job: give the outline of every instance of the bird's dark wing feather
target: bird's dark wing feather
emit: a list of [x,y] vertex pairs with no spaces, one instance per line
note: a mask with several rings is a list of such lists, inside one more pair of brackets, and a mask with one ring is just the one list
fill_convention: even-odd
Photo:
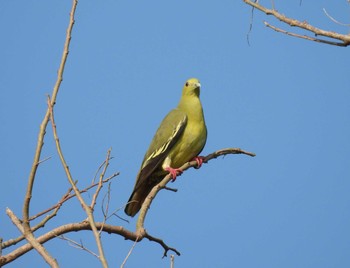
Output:
[[174,109],[164,118],[153,139],[147,152],[146,153],[138,175],[134,190],[141,186],[146,179],[161,165],[163,161],[176,143],[177,143],[181,136],[186,126],[187,122],[187,117],[185,113],[177,109]]

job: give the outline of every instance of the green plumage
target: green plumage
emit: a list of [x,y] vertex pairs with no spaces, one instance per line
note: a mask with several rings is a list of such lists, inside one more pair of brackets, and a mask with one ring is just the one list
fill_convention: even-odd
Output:
[[165,175],[169,173],[165,168],[178,168],[198,155],[202,150],[206,142],[207,132],[201,103],[199,98],[200,92],[200,84],[197,79],[193,78],[186,81],[182,92],[182,96],[178,105],[174,110],[170,111],[161,123],[145,155],[139,172],[137,176],[135,186],[124,212],[130,216],[135,216],[140,209],[143,202],[153,187],[163,179]]

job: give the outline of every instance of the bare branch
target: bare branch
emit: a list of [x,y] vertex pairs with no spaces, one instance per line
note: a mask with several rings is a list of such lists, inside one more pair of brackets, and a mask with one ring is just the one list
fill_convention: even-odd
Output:
[[297,37],[299,38],[308,40],[321,43],[338,46],[343,46],[342,43],[330,41],[323,39],[316,38],[305,35],[300,35],[295,33],[289,32],[286,31],[277,27],[271,25],[265,21],[264,24],[268,27],[274,30],[274,31],[283,33],[290,36]]
[[[41,244],[43,244],[52,239],[54,239],[61,235],[71,232],[74,232],[86,230],[92,230],[90,223],[86,221],[78,223],[72,223],[60,226],[56,228],[51,230],[43,235],[37,237],[37,241]],[[123,236],[126,239],[134,241],[138,239],[136,233],[132,232],[125,229],[121,226],[115,226],[107,224],[100,222],[96,222],[95,225],[98,229],[102,228],[102,231],[111,234],[115,234]],[[0,267],[13,261],[34,248],[31,244],[27,243],[6,255],[0,256]]]
[[247,0],[243,0],[243,2],[259,10],[267,15],[271,15],[273,16],[282,22],[292,27],[296,27],[307,31],[312,33],[317,36],[322,36],[333,39],[338,41],[329,41],[317,38],[313,38],[309,36],[300,35],[288,32],[277,28],[273,26],[272,28],[269,23],[269,27],[275,30],[278,29],[278,31],[292,36],[309,40],[322,43],[339,46],[345,47],[350,45],[350,35],[340,34],[332,31],[328,31],[315,27],[311,25],[305,21],[299,21],[299,20],[287,17],[274,9],[270,9],[266,8],[258,3],[258,1]]
[[104,255],[103,246],[101,241],[100,234],[97,229],[95,222],[93,213],[93,209],[87,205],[82,196],[74,181],[70,171],[67,163],[64,157],[57,132],[57,128],[55,123],[53,107],[51,104],[50,97],[48,97],[48,103],[50,115],[50,119],[52,127],[57,151],[68,180],[72,187],[76,196],[83,208],[88,217],[89,225],[90,223],[93,233],[98,248],[99,254],[99,258],[103,267],[106,268],[108,267],[107,261]]
[[[24,201],[22,212],[23,216],[23,234],[28,241],[31,241],[32,244],[38,251],[49,265],[53,267],[58,267],[58,264],[56,260],[50,256],[50,254],[36,241],[31,229],[29,222],[29,213],[30,203],[32,195],[32,191],[33,187],[38,166],[40,162],[40,158],[44,142],[44,137],[46,132],[46,128],[49,120],[50,114],[49,108],[46,113],[40,127],[36,149],[34,159],[28,180],[27,188]],[[58,72],[57,80],[52,93],[52,101],[51,106],[54,106],[56,99],[60,86],[63,79],[63,74],[66,61],[67,60],[72,31],[74,23],[74,16],[77,4],[77,0],[73,0],[72,8],[70,14],[70,20],[68,25],[65,44],[60,66]]]

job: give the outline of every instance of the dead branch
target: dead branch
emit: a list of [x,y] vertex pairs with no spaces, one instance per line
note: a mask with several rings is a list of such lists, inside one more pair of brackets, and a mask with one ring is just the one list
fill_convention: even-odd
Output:
[[323,36],[334,40],[335,41],[318,38],[306,35],[302,35],[283,30],[272,25],[266,22],[264,22],[266,26],[276,31],[292,36],[308,40],[326,44],[338,46],[345,47],[350,45],[350,35],[342,34],[331,31],[327,31],[316,27],[310,24],[305,21],[300,21],[296,19],[290,18],[280,13],[274,9],[269,9],[259,4],[258,1],[247,0],[243,0],[243,2],[252,7],[255,8],[269,16],[270,14],[282,22],[292,27],[296,27],[307,31],[312,33],[316,36]]

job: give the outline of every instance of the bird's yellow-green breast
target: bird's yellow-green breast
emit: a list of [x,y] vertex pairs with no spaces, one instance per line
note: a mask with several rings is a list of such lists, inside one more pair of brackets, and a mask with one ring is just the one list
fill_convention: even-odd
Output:
[[187,117],[187,123],[183,133],[180,139],[169,153],[162,165],[163,169],[168,166],[174,168],[178,168],[198,155],[202,150],[206,142],[207,133],[202,106],[199,98],[200,94],[200,83],[197,79],[193,78],[188,80],[187,80],[184,86],[181,98],[177,108],[185,113]]
[[138,212],[144,200],[153,187],[169,172],[164,169],[171,168],[178,168],[198,155],[202,150],[206,142],[207,133],[202,106],[199,98],[200,94],[200,82],[195,78],[188,79],[183,88],[181,99],[177,107],[168,113],[161,123],[145,155],[139,172],[137,176],[135,186],[125,210],[126,214],[133,216]]

